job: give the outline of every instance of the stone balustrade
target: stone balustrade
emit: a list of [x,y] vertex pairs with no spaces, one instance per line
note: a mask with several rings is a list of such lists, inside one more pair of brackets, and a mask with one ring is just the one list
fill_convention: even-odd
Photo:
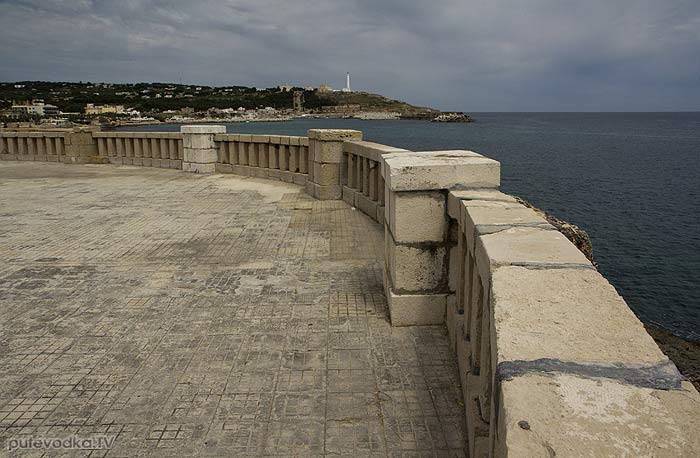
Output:
[[218,146],[218,158],[215,170],[220,173],[233,173],[239,175],[270,179],[305,185],[309,167],[309,141],[308,137],[265,135],[235,134],[218,134],[213,137]]
[[500,163],[470,151],[414,152],[363,141],[361,132],[344,130],[309,130],[308,137],[226,134],[220,126],[184,126],[181,133],[73,132],[37,133],[0,131],[0,158],[7,160],[51,160],[65,162],[107,161],[111,163],[180,168],[197,173],[228,173],[294,182],[319,199],[342,199],[385,227],[384,286],[393,326],[445,324],[459,367],[468,436],[466,447],[468,457],[700,457],[700,395],[678,372],[675,366],[659,349],[621,297],[576,247],[538,214],[500,191]]
[[[62,130],[38,132],[34,131],[29,132],[19,131],[0,131],[0,159],[5,160],[59,162],[77,162],[70,159],[84,152],[78,146],[85,137],[79,132],[73,132]],[[67,148],[71,154],[67,154]]]
[[97,142],[97,149],[98,155],[110,163],[118,165],[130,165],[165,168],[182,169],[183,155],[184,151],[182,134],[178,133],[150,132],[94,132],[93,136]]

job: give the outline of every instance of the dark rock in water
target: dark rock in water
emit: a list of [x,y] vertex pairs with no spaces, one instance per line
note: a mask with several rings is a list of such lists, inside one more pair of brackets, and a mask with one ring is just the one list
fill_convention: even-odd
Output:
[[676,336],[670,332],[653,326],[647,325],[646,330],[654,339],[662,351],[675,363],[682,375],[686,377],[696,388],[700,390],[700,342],[689,341]]
[[547,213],[535,207],[520,197],[514,196],[519,202],[527,207],[532,209],[542,216],[560,232],[568,238],[587,258],[590,261],[595,265],[593,258],[593,251],[591,242],[587,232],[581,229],[576,225],[560,220],[554,216]]
[[474,119],[467,115],[463,113],[455,112],[444,112],[437,116],[430,121],[434,122],[455,123],[469,123],[474,122]]

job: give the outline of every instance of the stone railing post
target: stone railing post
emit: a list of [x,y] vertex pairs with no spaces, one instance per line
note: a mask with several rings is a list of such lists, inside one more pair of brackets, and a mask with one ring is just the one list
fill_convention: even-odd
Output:
[[397,326],[439,324],[444,323],[447,301],[455,299],[449,280],[449,256],[455,242],[447,210],[447,192],[453,189],[484,188],[498,188],[500,181],[500,163],[469,151],[437,151],[433,152],[402,152],[383,155],[382,174],[385,180],[385,261],[384,284],[392,325]]
[[306,184],[306,192],[316,198],[322,200],[342,200],[342,189],[341,176],[347,167],[344,163],[343,141],[358,141],[362,139],[362,132],[354,130],[328,129],[310,129],[308,133],[309,142],[308,177]]
[[208,174],[215,173],[215,169],[218,158],[218,149],[213,137],[217,134],[222,134],[226,133],[226,127],[219,125],[188,125],[180,127],[183,135],[183,154],[182,169],[187,172]]
[[91,163],[104,163],[107,159],[100,157],[98,149],[97,138],[93,137],[93,132],[100,132],[100,127],[83,127],[76,128],[65,136],[65,156],[62,158],[64,163],[82,164]]

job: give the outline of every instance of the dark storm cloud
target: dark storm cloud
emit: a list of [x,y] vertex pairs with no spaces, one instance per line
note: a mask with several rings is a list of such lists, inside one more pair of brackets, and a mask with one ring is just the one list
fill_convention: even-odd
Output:
[[207,84],[244,84],[265,87],[280,84],[318,85],[324,82],[340,88],[346,71],[352,71],[354,87],[441,108],[467,110],[700,110],[700,3],[694,0],[637,0],[572,2],[557,0],[496,0],[487,2],[458,0],[347,0],[343,1],[281,0],[0,0],[0,80],[180,81]]

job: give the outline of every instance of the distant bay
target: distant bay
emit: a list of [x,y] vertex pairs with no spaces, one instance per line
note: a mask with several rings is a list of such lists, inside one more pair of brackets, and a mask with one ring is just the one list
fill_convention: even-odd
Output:
[[[365,139],[412,150],[470,149],[500,161],[502,165],[502,191],[522,197],[555,216],[578,225],[589,233],[600,270],[619,291],[643,322],[664,328],[685,339],[700,341],[700,113],[469,113],[478,122],[470,124],[440,124],[417,121],[365,121],[350,119],[302,119],[281,123],[227,123],[228,132],[304,135],[308,128],[345,128],[363,130]],[[126,127],[119,130],[158,131],[178,131],[179,124]]]

